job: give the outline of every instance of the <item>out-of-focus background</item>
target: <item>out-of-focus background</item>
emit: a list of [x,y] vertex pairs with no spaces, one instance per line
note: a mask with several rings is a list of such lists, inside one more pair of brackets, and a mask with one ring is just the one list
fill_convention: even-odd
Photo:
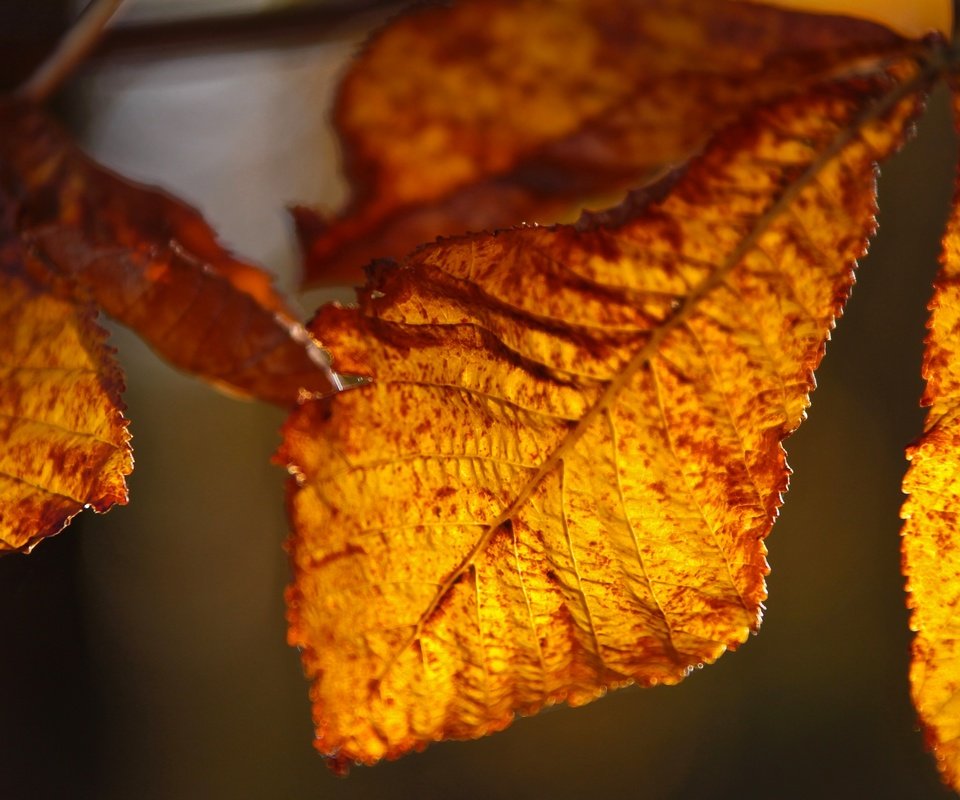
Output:
[[[112,329],[124,368],[136,459],[130,505],[100,518],[87,514],[30,556],[0,559],[0,799],[56,798],[506,798],[518,797],[771,798],[945,798],[910,707],[906,679],[909,637],[899,569],[898,512],[904,447],[921,429],[919,364],[927,298],[951,186],[956,146],[943,93],[937,93],[915,141],[883,170],[879,235],[819,376],[810,419],[787,445],[796,477],[771,539],[768,613],[759,636],[675,688],[624,689],[581,709],[556,708],[479,742],[433,745],[426,752],[336,779],[314,752],[307,691],[296,652],[285,644],[282,592],[287,579],[282,470],[269,464],[283,414],[271,408],[230,400],[167,367],[123,329]],[[288,290],[296,286],[296,256],[283,206],[292,200],[334,207],[346,196],[326,115],[337,78],[367,29],[402,3],[275,4],[257,0],[133,0],[131,11],[58,101],[91,154],[129,176],[164,186],[201,208],[231,247],[274,268]],[[0,0],[0,51],[27,66],[70,16],[70,2]],[[307,312],[323,298],[316,294],[302,298]],[[2,82],[13,86],[19,67],[12,65]]]

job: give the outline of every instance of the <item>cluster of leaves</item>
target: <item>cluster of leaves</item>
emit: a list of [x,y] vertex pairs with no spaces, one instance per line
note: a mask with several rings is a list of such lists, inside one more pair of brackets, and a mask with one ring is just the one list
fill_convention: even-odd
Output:
[[196,211],[156,190],[137,186],[99,167],[75,148],[68,135],[39,108],[12,99],[0,102],[0,250],[2,254],[3,324],[0,329],[2,372],[3,505],[0,509],[0,550],[29,550],[44,537],[57,533],[84,505],[101,511],[127,499],[124,477],[133,465],[121,398],[123,378],[95,317],[99,308],[134,329],[171,363],[238,394],[287,405],[294,403],[301,391],[330,393],[335,383],[323,353],[291,314],[264,271],[234,258],[217,244],[214,234]]
[[[287,593],[291,636],[311,680],[318,748],[338,766],[395,757],[439,739],[479,737],[554,702],[584,703],[624,683],[671,683],[743,642],[759,625],[767,572],[765,544],[789,479],[782,442],[802,422],[815,370],[875,226],[874,170],[905,141],[931,83],[945,76],[958,95],[956,55],[938,34],[912,41],[874,23],[717,0],[463,1],[402,16],[370,41],[344,80],[335,114],[356,193],[334,219],[300,207],[295,212],[309,284],[357,280],[372,257],[356,307],[326,306],[305,328],[295,321],[263,272],[225,253],[197,212],[155,190],[135,186],[91,163],[38,107],[12,99],[0,103],[0,344],[1,548],[24,551],[58,530],[85,504],[101,511],[126,499],[123,477],[133,468],[120,397],[122,379],[95,319],[97,307],[134,329],[171,362],[230,390],[292,407],[277,459],[290,470],[292,584]],[[957,542],[960,366],[960,211],[956,207],[947,230],[925,360],[927,432],[909,452],[903,552],[917,637],[911,676],[915,702],[948,782],[960,788],[960,667],[952,619],[960,594]],[[567,224],[506,226],[569,217],[579,206],[638,187],[620,205]]]

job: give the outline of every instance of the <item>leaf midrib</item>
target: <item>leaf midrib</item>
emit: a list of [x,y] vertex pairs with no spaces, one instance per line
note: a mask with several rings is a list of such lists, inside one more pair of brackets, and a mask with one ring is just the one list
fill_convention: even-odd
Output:
[[562,462],[564,457],[579,441],[601,414],[611,407],[636,374],[655,356],[667,335],[686,322],[700,304],[712,291],[725,283],[727,277],[755,247],[761,237],[787,210],[800,193],[817,179],[821,172],[839,156],[847,146],[859,139],[869,145],[859,134],[867,125],[881,118],[911,94],[919,92],[948,67],[947,60],[938,49],[925,54],[927,58],[916,75],[895,87],[866,107],[842,129],[800,175],[790,183],[734,249],[710,275],[690,290],[683,302],[657,327],[650,331],[650,337],[606,387],[591,407],[570,430],[518,492],[517,496],[487,528],[457,566],[439,586],[429,605],[420,616],[411,633],[391,655],[374,681],[378,687],[390,672],[399,658],[420,636],[424,627],[456,582],[468,571],[502,525],[512,519],[546,477]]

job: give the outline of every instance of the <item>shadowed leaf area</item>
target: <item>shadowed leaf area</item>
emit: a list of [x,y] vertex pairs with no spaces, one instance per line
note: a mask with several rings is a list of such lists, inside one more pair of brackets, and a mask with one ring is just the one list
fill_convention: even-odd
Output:
[[607,206],[658,171],[684,160],[717,129],[754,104],[815,83],[856,63],[901,49],[908,44],[885,28],[860,20],[801,13],[725,0],[573,0],[559,4],[537,0],[471,0],[442,7],[427,7],[396,20],[369,42],[342,83],[333,118],[344,147],[353,196],[346,208],[332,219],[302,207],[293,210],[304,251],[307,283],[361,282],[361,268],[374,257],[398,257],[433,237],[518,224],[572,219],[583,204]]
[[325,356],[288,310],[265,272],[228,254],[196,211],[159,191],[135,185],[103,169],[76,149],[67,134],[37,107],[0,98],[0,417],[0,550],[28,550],[42,538],[57,533],[78,510],[88,505],[101,512],[127,498],[124,477],[133,467],[120,396],[124,381],[96,319],[99,308],[131,327],[171,363],[235,393],[292,406],[302,391],[328,393],[333,387]]
[[293,404],[300,390],[328,392],[332,387],[321,351],[313,344],[273,286],[271,277],[259,268],[235,258],[218,244],[214,232],[195,210],[160,191],[131,183],[97,165],[74,146],[66,133],[37,108],[8,102],[0,104],[0,161],[3,201],[14,205],[16,234],[51,270],[71,279],[78,293],[133,329],[170,363],[233,392],[284,405]]
[[[922,403],[929,407],[922,437],[906,451],[911,464],[902,486],[908,497],[903,506],[903,567],[907,582],[912,629],[918,632],[913,642],[910,678],[913,700],[945,781],[960,792],[960,624],[957,617],[960,606],[960,544],[957,539],[960,528],[960,408],[960,192],[958,188],[943,239],[942,266],[934,287],[922,373],[927,381]],[[955,75],[951,82],[955,120],[960,120],[960,84]]]
[[607,214],[585,215],[575,226],[527,227],[438,241],[399,261],[374,264],[357,308],[323,307],[310,325],[342,373],[372,376],[373,382],[324,402],[307,402],[288,419],[278,459],[289,465],[294,581],[288,592],[289,641],[299,647],[311,685],[318,749],[339,765],[395,757],[439,739],[479,737],[554,702],[584,703],[624,683],[670,684],[742,643],[759,625],[767,571],[765,544],[789,477],[781,442],[803,419],[816,368],[875,224],[875,163],[898,149],[920,102],[917,91],[926,81],[911,62],[881,73],[829,82],[759,107],[713,139],[701,156]]

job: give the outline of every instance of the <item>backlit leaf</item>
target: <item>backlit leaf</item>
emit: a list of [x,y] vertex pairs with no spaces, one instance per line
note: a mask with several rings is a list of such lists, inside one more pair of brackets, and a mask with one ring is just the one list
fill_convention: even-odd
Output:
[[22,260],[16,265],[14,248],[0,248],[0,405],[0,551],[31,549],[38,541],[61,530],[76,513],[88,506],[100,512],[127,500],[125,476],[131,472],[133,463],[121,396],[123,380],[111,350],[104,343],[107,334],[96,324],[96,311],[88,304],[78,304],[51,291],[51,284],[26,273]]
[[194,373],[233,392],[289,406],[302,390],[327,393],[333,389],[325,357],[293,316],[263,270],[235,258],[218,244],[214,232],[196,211],[160,191],[133,184],[105,170],[77,150],[67,135],[38,108],[6,101],[0,104],[0,188],[17,207],[16,228],[22,242],[59,273],[70,278],[83,294],[115,318],[137,331],[150,345],[175,366]]
[[876,57],[910,45],[882,27],[860,20],[799,13],[726,0],[467,0],[447,6],[422,8],[393,22],[369,43],[343,82],[335,111],[354,194],[345,211],[331,221],[304,208],[295,209],[310,282],[359,281],[360,268],[373,257],[397,257],[435,236],[530,222],[553,222],[596,197],[620,196],[657,170],[687,158],[715,129],[755,103],[809,85],[866,57]]
[[[906,451],[910,464],[903,487],[908,496],[903,508],[903,568],[907,579],[908,605],[912,608],[911,626],[917,633],[913,642],[910,678],[913,700],[945,781],[960,791],[960,537],[960,347],[960,192],[958,188],[944,237],[941,268],[930,305],[931,314],[923,367],[927,384],[922,403],[929,407],[922,438]],[[960,120],[960,84],[953,80],[954,119]]]
[[917,105],[918,77],[901,84],[884,75],[827,84],[759,109],[715,138],[702,156],[608,214],[586,216],[576,226],[530,227],[440,241],[396,262],[376,264],[356,308],[324,307],[311,326],[333,353],[337,371],[372,376],[373,383],[323,402],[308,402],[290,416],[278,458],[289,465],[294,583],[287,592],[290,643],[299,646],[312,689],[318,748],[341,764],[397,756],[438,739],[479,737],[553,702],[584,703],[624,683],[671,683],[743,642],[759,624],[767,569],[764,544],[788,482],[782,441],[802,420],[823,346],[853,282],[853,268],[874,228],[874,164],[898,148]]

